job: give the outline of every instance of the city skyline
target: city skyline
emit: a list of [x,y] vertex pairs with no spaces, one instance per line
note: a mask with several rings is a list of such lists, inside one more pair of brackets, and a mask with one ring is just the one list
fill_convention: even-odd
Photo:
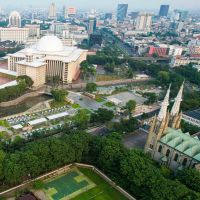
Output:
[[2,0],[0,0],[1,6],[2,8],[9,9],[7,8],[14,9],[14,8],[19,9],[26,8],[30,6],[37,7],[46,7],[50,5],[50,3],[55,2],[58,6],[58,8],[60,8],[64,5],[70,6],[74,6],[80,9],[89,9],[94,8],[102,10],[112,10],[112,11],[116,10],[117,6],[117,4],[121,3],[125,3],[129,4],[129,11],[134,10],[159,10],[160,5],[163,4],[169,4],[171,9],[179,8],[184,9],[193,10],[197,10],[200,6],[200,1],[193,0],[189,1],[183,0],[178,0],[174,1],[172,0],[164,1],[158,0],[154,0],[154,3],[151,2],[147,0],[140,0],[139,2],[136,0],[125,0],[121,1],[117,0],[110,0],[109,2],[105,0],[103,0],[100,2],[91,2],[91,0],[73,0],[75,1],[67,0],[68,1],[60,0],[53,1],[49,0],[43,0],[42,3],[38,0],[33,1],[21,0],[17,0],[18,4],[14,4],[17,2],[15,0],[11,0],[6,2]]

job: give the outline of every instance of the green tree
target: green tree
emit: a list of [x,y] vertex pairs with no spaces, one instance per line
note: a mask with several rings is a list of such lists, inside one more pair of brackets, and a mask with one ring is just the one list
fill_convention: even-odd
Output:
[[199,171],[198,171],[195,169],[185,169],[183,170],[178,172],[177,176],[175,177],[189,188],[197,192],[200,192],[200,175]]
[[103,108],[99,108],[99,109],[91,114],[90,122],[91,121],[93,123],[97,122],[99,123],[103,123],[108,122],[112,120],[114,116],[114,114],[112,110],[105,109]]
[[128,113],[129,114],[129,118],[131,118],[132,112],[135,110],[136,106],[136,102],[133,100],[129,100],[126,104],[124,108],[125,108],[125,109]]
[[38,180],[33,183],[33,188],[36,190],[40,190],[44,188],[44,183],[40,180]]
[[27,87],[32,87],[33,83],[34,83],[32,79],[28,76],[26,75],[22,75],[24,76],[18,76],[17,79],[19,81],[24,80],[26,84]]
[[79,110],[77,114],[72,118],[72,121],[74,124],[78,129],[85,130],[87,128],[90,118],[90,116],[87,110],[83,109],[82,109],[80,110]]
[[86,86],[86,91],[90,93],[91,93],[97,90],[97,87],[96,83],[87,83]]
[[169,84],[170,81],[170,77],[169,72],[164,71],[160,71],[158,74],[158,78],[159,82],[163,85],[163,84],[166,85],[164,84]]
[[68,94],[68,92],[66,90],[62,89],[58,90],[57,88],[56,90],[52,90],[51,93],[53,97],[56,102],[64,102],[66,97]]

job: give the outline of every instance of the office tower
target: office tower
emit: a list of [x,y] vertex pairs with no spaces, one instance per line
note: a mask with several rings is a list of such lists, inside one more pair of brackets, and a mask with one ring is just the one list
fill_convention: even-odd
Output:
[[188,11],[184,10],[180,12],[180,19],[181,21],[185,21],[187,19],[188,15]]
[[184,27],[184,22],[182,21],[180,22],[178,22],[176,31],[179,33],[181,32]]
[[92,33],[96,32],[96,26],[97,22],[95,17],[91,17],[89,18],[88,29],[88,34],[94,34]]
[[20,12],[14,11],[13,11],[10,13],[9,20],[9,26],[12,27],[21,27],[21,17],[19,13]]
[[139,12],[132,12],[128,15],[132,18],[130,19],[136,19],[138,16]]
[[49,14],[48,18],[51,19],[56,19],[56,8],[55,3],[51,3],[49,9]]
[[62,9],[62,15],[65,19],[66,13],[66,6],[64,5]]
[[188,15],[188,11],[182,10],[174,10],[173,17],[174,20],[179,21],[180,20],[181,21],[185,21],[187,19]]
[[169,5],[162,5],[160,6],[159,17],[167,17],[169,9]]
[[111,20],[112,18],[112,13],[105,13],[105,20],[108,20],[106,19]]
[[117,21],[124,21],[124,20],[126,17],[127,16],[128,4],[118,4],[117,13]]
[[145,31],[149,32],[151,31],[152,19],[152,14],[150,13],[140,13],[136,20],[136,30],[141,31]]

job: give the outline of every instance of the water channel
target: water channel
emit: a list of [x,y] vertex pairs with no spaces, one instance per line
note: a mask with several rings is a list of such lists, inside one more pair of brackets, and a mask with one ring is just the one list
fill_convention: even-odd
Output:
[[39,96],[28,98],[17,105],[15,106],[4,107],[0,107],[0,118],[3,117],[10,116],[8,115],[13,115],[19,113],[24,112],[37,104],[44,101],[51,99],[51,97],[46,95],[42,95],[40,96]]

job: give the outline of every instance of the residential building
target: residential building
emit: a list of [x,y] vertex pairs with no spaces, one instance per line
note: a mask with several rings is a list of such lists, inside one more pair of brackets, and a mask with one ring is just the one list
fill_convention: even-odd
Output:
[[151,31],[152,19],[152,14],[148,13],[140,13],[136,20],[136,30],[139,31],[146,31],[150,32]]
[[68,8],[67,9],[67,18],[74,18],[76,15],[76,8],[74,7],[70,7]]
[[56,7],[55,3],[51,3],[49,7],[49,13],[48,18],[51,19],[56,19]]

